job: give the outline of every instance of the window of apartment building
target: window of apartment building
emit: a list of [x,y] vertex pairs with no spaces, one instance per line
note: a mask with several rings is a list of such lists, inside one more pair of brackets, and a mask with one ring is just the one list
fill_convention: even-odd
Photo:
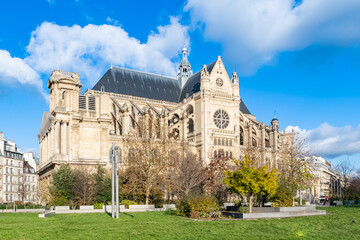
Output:
[[33,184],[32,186],[32,190],[34,193],[35,189],[35,186]]
[[12,184],[13,179],[12,175],[11,177],[10,175],[10,181]]
[[33,175],[32,179],[32,182],[35,182],[35,177]]
[[[11,184],[9,189],[11,193],[13,189]],[[11,196],[12,196],[12,195],[11,194]]]
[[10,168],[10,174],[13,174],[13,168]]
[[6,201],[8,201],[8,194],[6,194]]
[[6,167],[6,173],[8,173],[8,167]]
[[19,172],[22,170],[18,169],[18,175],[22,174]]
[[8,185],[6,185],[5,189],[6,187],[6,191],[8,191]]

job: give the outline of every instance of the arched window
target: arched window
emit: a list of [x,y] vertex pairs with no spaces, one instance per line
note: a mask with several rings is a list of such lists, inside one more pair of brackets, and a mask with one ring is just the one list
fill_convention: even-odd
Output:
[[269,139],[265,139],[265,147],[268,147],[266,148],[270,147],[270,143]]
[[244,145],[244,132],[241,126],[240,128],[240,145]]
[[174,114],[172,119],[174,124],[178,123],[179,121],[179,115],[178,114]]
[[233,155],[232,157],[232,152],[230,150],[230,159],[232,159]]
[[193,114],[193,106],[191,105],[189,105],[186,110],[187,114],[190,114],[188,115]]
[[105,91],[105,88],[103,84],[100,89],[102,93],[103,92]]
[[190,118],[188,122],[188,126],[189,132],[190,133],[194,132],[194,121]]
[[222,144],[224,147],[225,143],[225,140],[223,138],[222,140]]
[[214,154],[214,158],[217,158],[217,151],[215,149]]
[[226,139],[225,144],[225,146],[228,146],[228,139]]
[[253,147],[257,147],[257,142],[255,138],[252,138],[252,145]]
[[67,91],[63,91],[62,94],[62,99],[65,100],[66,92]]

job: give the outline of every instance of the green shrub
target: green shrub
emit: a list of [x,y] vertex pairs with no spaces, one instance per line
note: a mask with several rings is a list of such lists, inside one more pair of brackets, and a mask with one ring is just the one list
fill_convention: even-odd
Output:
[[196,196],[189,200],[189,203],[191,211],[191,217],[195,218],[202,217],[210,217],[213,212],[219,211],[219,207],[217,202],[214,198],[204,195],[200,196]]
[[7,204],[6,206],[6,204],[0,204],[0,209],[3,210],[1,209],[6,209]]
[[176,215],[177,214],[175,210],[171,209],[167,209],[164,213],[166,214],[164,215]]
[[219,211],[219,206],[215,198],[209,196],[203,195],[199,195],[201,196],[194,196],[187,199],[182,199],[184,200],[180,201],[177,207],[177,214],[181,216],[195,218],[211,218],[216,217],[220,214],[216,213]]
[[120,203],[120,205],[125,205],[125,208],[129,208],[129,205],[137,205],[139,204],[134,201],[130,200],[122,200]]
[[19,209],[25,209],[25,206],[21,204],[20,205],[16,205],[16,208]]
[[94,204],[94,209],[103,209],[104,203],[100,203],[96,202]]
[[156,208],[161,208],[163,206],[164,200],[164,193],[158,188],[154,188],[151,190],[150,199],[151,203],[155,205]]
[[177,215],[185,217],[190,217],[191,211],[191,209],[189,203],[187,199],[182,199],[184,200],[179,201],[177,205],[177,212],[176,210]]
[[242,213],[248,213],[249,211],[248,207],[246,207],[240,206],[239,208],[239,212]]

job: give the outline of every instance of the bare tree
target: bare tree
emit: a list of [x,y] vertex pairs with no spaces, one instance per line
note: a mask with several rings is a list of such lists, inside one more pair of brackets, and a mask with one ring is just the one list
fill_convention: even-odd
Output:
[[310,187],[314,182],[314,177],[311,165],[308,161],[305,161],[304,157],[309,155],[310,151],[306,145],[306,140],[298,135],[296,135],[292,144],[288,148],[284,149],[278,163],[277,163],[279,186],[281,188],[279,192],[284,192],[284,197],[281,198],[293,198],[296,196],[296,192],[303,190]]
[[94,193],[94,179],[93,174],[90,173],[87,169],[83,167],[78,168],[74,170],[75,181],[73,187],[74,185],[74,193],[75,195],[78,199],[80,204],[88,204],[92,202]]
[[205,178],[204,167],[200,159],[198,159],[197,155],[187,151],[183,156],[179,158],[179,160],[175,166],[175,172],[174,176],[177,189],[183,196],[188,196],[190,192],[204,182]]
[[151,189],[165,185],[167,171],[174,163],[177,158],[176,144],[167,138],[165,137],[160,138],[159,134],[154,134],[153,130],[155,123],[153,117],[146,115],[142,116],[136,124],[136,134],[132,137],[128,137],[124,143],[129,154],[125,157],[127,161],[128,167],[135,167],[139,173],[141,179],[140,183],[141,183],[145,193],[145,203],[149,205],[149,200]]
[[225,153],[221,148],[212,158],[210,162],[206,167],[204,177],[205,175],[204,186],[204,191],[216,197],[220,201],[226,201],[227,193],[226,187],[223,181],[225,177],[224,171],[230,170],[235,166],[232,160],[229,156],[225,156]]
[[354,167],[352,163],[348,157],[347,157],[338,161],[335,167],[335,169],[339,172],[340,176],[340,180],[343,186],[343,192],[345,196],[346,196],[349,185],[350,179],[350,174],[354,171]]

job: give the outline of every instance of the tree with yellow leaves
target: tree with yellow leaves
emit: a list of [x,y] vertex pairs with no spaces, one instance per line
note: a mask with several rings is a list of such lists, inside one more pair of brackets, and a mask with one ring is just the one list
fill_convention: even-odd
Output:
[[237,168],[234,172],[230,171],[226,171],[225,174],[224,184],[228,187],[231,192],[236,194],[243,195],[247,195],[248,199],[249,207],[249,212],[252,212],[253,199],[255,195],[268,195],[273,196],[276,192],[277,186],[276,169],[269,171],[267,166],[260,167],[256,168],[255,160],[251,159],[246,155],[242,161],[234,160]]

